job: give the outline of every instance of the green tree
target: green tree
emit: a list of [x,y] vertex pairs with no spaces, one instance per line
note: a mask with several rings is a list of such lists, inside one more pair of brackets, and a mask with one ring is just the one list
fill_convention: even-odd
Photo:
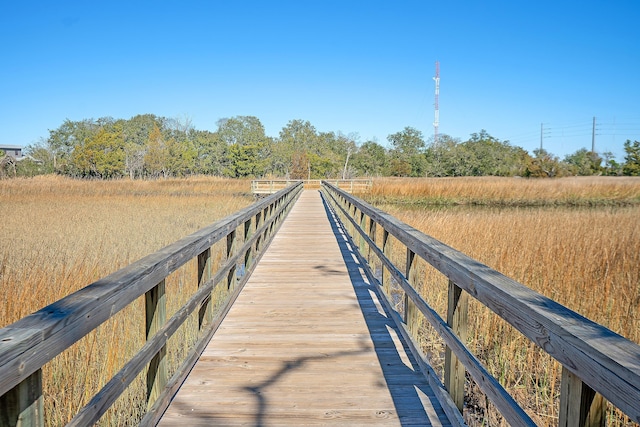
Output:
[[640,141],[631,142],[631,140],[627,140],[624,144],[625,158],[625,163],[623,164],[622,171],[624,175],[631,176],[640,176]]
[[387,150],[375,141],[367,141],[361,145],[353,155],[352,164],[359,174],[370,177],[383,175],[388,167]]
[[530,177],[550,177],[548,178],[567,176],[567,170],[557,157],[543,149],[536,149],[534,152],[534,157],[529,157],[526,167],[525,176]]
[[197,151],[196,164],[196,169],[201,173],[219,176],[223,175],[227,167],[228,148],[220,136],[216,133],[208,131],[196,131],[192,131],[194,144]]
[[149,135],[144,158],[144,168],[146,175],[155,178],[163,177],[166,178],[169,174],[168,164],[169,158],[169,153],[163,136],[158,126],[155,124]]
[[54,169],[60,172],[66,173],[73,152],[76,146],[84,143],[98,131],[101,122],[104,125],[107,119],[103,119],[97,122],[92,119],[87,119],[80,121],[73,121],[66,119],[61,126],[54,130],[49,130],[49,136],[47,140],[47,146],[52,154]]
[[355,140],[356,136],[348,136],[341,133],[327,132],[322,132],[317,135],[315,143],[307,150],[308,155],[311,166],[311,177],[316,179],[333,178],[341,178],[345,175],[349,174],[348,163],[349,159],[355,148]]
[[225,174],[232,177],[252,177],[264,175],[266,161],[264,157],[264,151],[268,145],[269,139],[265,134],[264,127],[258,118],[251,116],[237,116],[237,117],[221,119],[218,123],[217,137],[227,148],[227,163],[225,169]]
[[289,121],[285,127],[280,131],[279,136],[280,142],[287,146],[292,148],[294,152],[307,152],[311,150],[318,137],[315,127],[308,121],[307,121],[297,119]]
[[91,136],[83,143],[76,144],[72,153],[70,162],[71,170],[77,175],[83,177],[93,177],[107,179],[121,177],[124,173],[124,143],[122,135],[122,131],[120,127],[109,129],[105,126],[101,126],[95,135]]
[[25,152],[27,158],[20,163],[28,162],[25,164],[31,172],[25,174],[25,176],[32,176],[42,174],[47,174],[55,172],[54,161],[54,155],[47,145],[47,139],[41,138],[37,143],[27,146]]
[[603,169],[603,174],[610,176],[618,176],[622,175],[622,165],[618,163],[615,159],[615,157],[612,152],[607,151],[601,154],[604,162]]
[[168,175],[184,177],[196,173],[196,168],[197,150],[193,143],[187,139],[178,140],[171,138],[166,142],[167,158],[167,167]]
[[569,173],[573,175],[588,176],[602,173],[602,158],[597,153],[589,151],[585,148],[581,148],[574,153],[566,156],[565,157],[564,161],[568,166]]
[[310,161],[307,154],[303,152],[298,151],[292,154],[291,161],[289,179],[305,179],[310,178],[310,167],[311,169]]
[[265,165],[265,160],[261,156],[261,152],[262,144],[234,144],[229,147],[228,154],[228,165],[226,171],[226,175],[234,178],[251,177],[258,177],[264,175]]
[[426,162],[425,175],[434,177],[455,176],[461,162],[460,151],[462,151],[460,144],[460,140],[445,134],[440,134],[437,143],[432,141],[425,153]]
[[273,170],[279,170],[280,174],[288,178],[297,179],[307,179],[310,174],[311,163],[310,154],[318,148],[313,146],[318,143],[318,134],[314,126],[308,121],[296,119],[289,121],[285,127],[280,131],[278,140],[274,143],[274,163]]
[[387,139],[392,144],[392,148],[390,152],[391,158],[391,174],[395,176],[424,176],[426,172],[426,160],[424,156],[425,144],[422,134],[419,130],[411,127],[405,127],[403,131],[388,135]]
[[150,114],[137,115],[127,120],[122,120],[123,134],[125,145],[125,169],[126,173],[131,179],[144,176],[144,161],[150,134],[153,129],[156,128],[161,131],[166,128],[167,119]]
[[467,162],[468,175],[477,176],[511,176],[519,174],[523,151],[517,147],[512,147],[508,141],[502,141],[490,135],[487,131],[483,129],[478,133],[472,133],[469,140],[465,141],[462,145],[468,155]]

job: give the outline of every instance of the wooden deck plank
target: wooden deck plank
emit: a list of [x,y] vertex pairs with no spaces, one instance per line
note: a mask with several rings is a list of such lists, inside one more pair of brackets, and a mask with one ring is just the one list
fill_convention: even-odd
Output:
[[235,303],[161,420],[160,426],[237,425],[259,426],[314,425],[372,425],[407,426],[449,425],[445,415],[415,363],[398,337],[392,321],[388,318],[350,253],[345,241],[339,239],[339,230],[330,222],[318,192],[306,190],[296,204]]

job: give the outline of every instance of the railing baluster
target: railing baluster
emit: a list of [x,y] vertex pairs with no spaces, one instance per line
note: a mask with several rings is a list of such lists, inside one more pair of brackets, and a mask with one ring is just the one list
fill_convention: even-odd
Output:
[[[261,227],[262,223],[262,212],[258,212],[255,217],[255,228],[254,233]],[[261,243],[262,243],[261,239],[261,235],[256,237],[255,248],[256,253],[260,252],[261,248]]]
[[[360,252],[364,257],[365,253],[365,248],[366,242],[362,234],[359,233],[355,235],[360,237],[359,238],[359,250]],[[360,211],[359,220],[359,225],[361,230],[366,233],[366,217],[364,212]]]
[[[391,293],[391,282],[392,278],[391,274],[383,264],[381,274],[381,281],[384,291],[389,297]],[[382,251],[385,257],[389,259],[391,258],[392,244],[389,238],[390,234],[388,230],[383,229],[382,244]]]
[[[447,323],[462,343],[466,343],[468,332],[468,294],[465,292],[452,281],[449,281],[448,300]],[[457,407],[462,413],[464,401],[465,368],[449,347],[446,347],[445,352],[444,384]]]
[[[404,295],[404,321],[409,332],[417,342],[419,327],[419,311],[414,304],[408,297],[406,293]],[[417,288],[417,264],[414,252],[409,249],[407,249],[405,276],[410,285],[415,289]]]
[[594,391],[579,378],[563,366],[562,371],[562,376],[560,400],[559,427],[601,427],[605,426],[606,416],[606,403],[602,396]]
[[[251,225],[253,220],[251,218],[244,223],[244,242],[249,241],[253,233]],[[245,253],[244,262],[244,267],[245,271],[249,269],[253,261],[253,250],[251,246]]]
[[[211,276],[211,247],[199,254],[197,258],[198,266],[198,287],[202,286],[210,280]],[[199,329],[201,329],[204,325],[212,320],[213,314],[211,296],[211,295],[204,301],[202,303],[199,310]]]
[[44,408],[42,386],[42,369],[38,370],[25,379],[7,393],[0,397],[0,426],[13,426],[36,427],[44,426]]
[[[226,244],[226,259],[230,259],[235,255],[236,239],[236,231],[235,229],[227,235]],[[231,289],[235,287],[236,279],[236,267],[234,264],[230,269],[227,275],[227,290]]]
[[[146,323],[146,337],[148,341],[166,322],[166,307],[165,280],[162,281],[145,293]],[[158,397],[159,397],[167,382],[166,346],[163,346],[157,354],[151,359],[147,372],[147,409],[151,408]]]
[[[369,234],[368,232],[369,237],[375,245],[377,242],[377,234],[376,236],[377,228],[377,223],[372,219],[374,218],[369,218]],[[368,263],[371,264],[373,260],[373,252],[371,247],[369,247],[367,258]]]

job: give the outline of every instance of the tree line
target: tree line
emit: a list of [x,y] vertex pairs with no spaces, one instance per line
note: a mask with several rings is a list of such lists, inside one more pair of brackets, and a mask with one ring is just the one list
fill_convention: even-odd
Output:
[[24,149],[28,157],[17,164],[14,174],[25,176],[48,173],[56,173],[79,178],[108,179],[127,177],[134,179],[178,177],[201,174],[231,177],[310,179],[391,176],[412,177],[485,176],[559,177],[573,175],[640,175],[640,142],[628,140],[624,146],[626,155],[624,164],[617,163],[611,153],[597,153],[582,149],[562,159],[540,148],[531,154],[524,149],[493,137],[484,130],[473,134],[465,141],[446,135],[440,135],[437,142],[427,141],[419,130],[409,127],[388,136],[389,146],[385,147],[376,141],[360,142],[358,135],[338,132],[320,132],[307,120],[290,120],[275,137],[267,136],[260,120],[253,116],[238,116],[218,120],[216,131],[196,130],[189,120],[170,119],[147,114],[126,119],[101,118],[76,121],[66,120],[46,137]]

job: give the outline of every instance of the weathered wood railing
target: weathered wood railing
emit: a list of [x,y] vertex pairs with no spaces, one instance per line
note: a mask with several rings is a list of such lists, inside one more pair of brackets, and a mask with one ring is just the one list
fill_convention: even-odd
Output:
[[[585,318],[552,300],[497,272],[368,204],[325,182],[323,186],[323,194],[346,227],[366,266],[382,264],[381,279],[369,268],[369,277],[388,292],[392,281],[399,285],[404,295],[404,310],[398,314],[390,300],[386,301],[400,329],[410,343],[425,372],[432,372],[417,343],[416,314],[421,313],[443,339],[446,345],[444,376],[442,383],[434,374],[429,376],[437,392],[443,384],[458,408],[463,409],[466,370],[510,425],[535,425],[532,420],[465,345],[466,338],[468,294],[495,313],[563,365],[560,405],[559,426],[604,425],[606,406],[602,396],[636,422],[640,424],[640,346]],[[417,277],[415,273],[416,257],[420,257],[449,279],[449,303],[446,323],[415,289]],[[399,266],[390,261],[390,235],[406,249],[406,264]]]
[[[262,180],[253,180],[251,186],[253,194],[271,194],[296,183],[301,181],[297,180],[269,179],[264,179]],[[370,179],[336,179],[334,180],[327,180],[329,183],[350,193],[361,193],[370,191],[374,182]],[[319,189],[321,186],[321,180],[302,180],[305,189]]]
[[[138,374],[147,368],[147,412],[140,425],[155,425],[175,392],[185,378],[245,283],[263,251],[302,190],[301,182],[258,202],[114,273],[0,330],[0,426],[42,426],[46,416],[43,412],[42,367],[59,354],[141,296],[145,296],[147,342],[75,416],[68,425],[82,426],[94,424],[124,391]],[[170,319],[166,319],[165,278],[189,261],[198,258],[198,283],[194,283],[192,296]],[[199,338],[173,376],[168,379],[166,362],[166,342],[195,310],[199,310]],[[229,297],[217,316],[213,317],[211,307],[211,293],[222,283],[229,291]],[[226,256],[217,270],[212,272],[211,249],[214,244],[226,240]]]

